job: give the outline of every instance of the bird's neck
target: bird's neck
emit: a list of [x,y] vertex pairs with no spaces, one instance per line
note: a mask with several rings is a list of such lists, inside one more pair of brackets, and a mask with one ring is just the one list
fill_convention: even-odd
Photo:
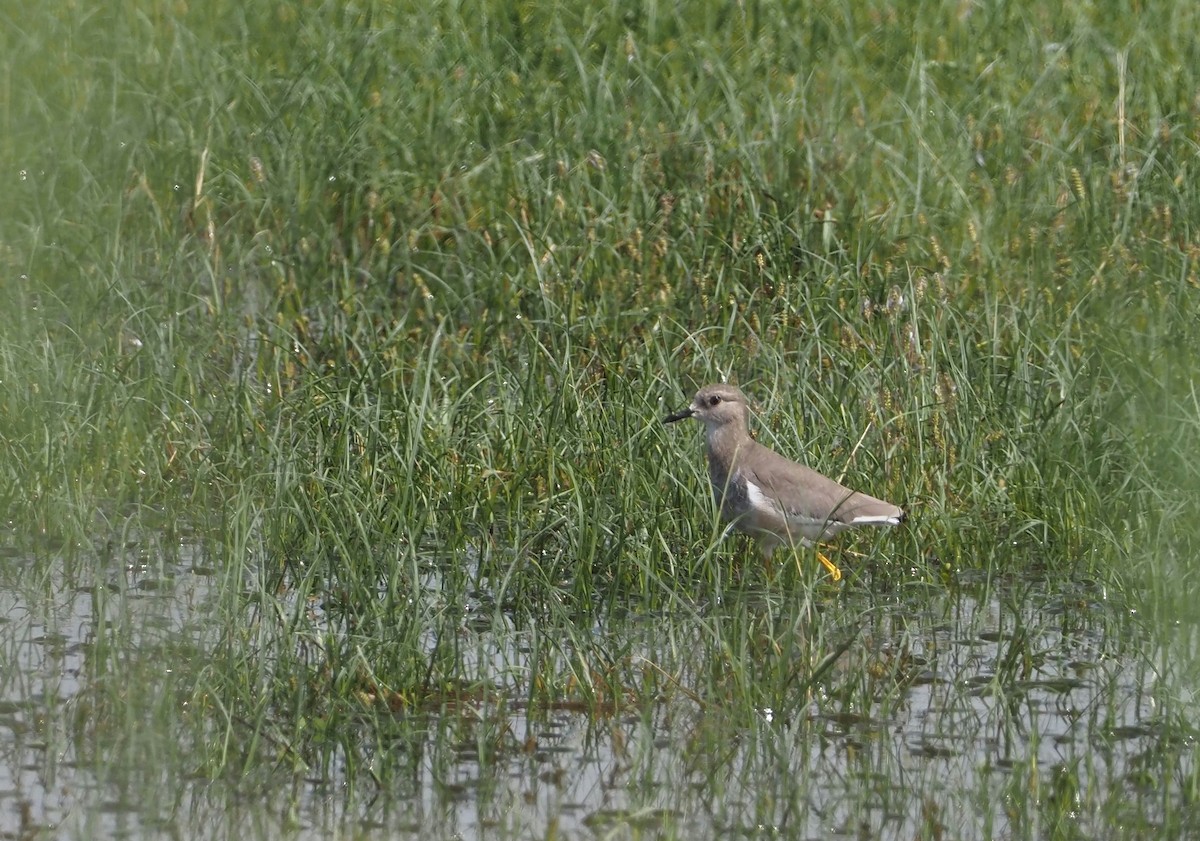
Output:
[[706,441],[710,472],[714,478],[726,479],[725,473],[734,471],[739,454],[753,443],[745,426],[741,424],[730,423],[719,426],[711,427],[706,430]]

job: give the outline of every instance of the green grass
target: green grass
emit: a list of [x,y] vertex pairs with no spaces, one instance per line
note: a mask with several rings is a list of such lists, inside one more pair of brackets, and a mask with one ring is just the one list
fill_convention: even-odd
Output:
[[[1168,743],[1193,717],[1195,591],[1197,399],[1200,228],[1197,13],[1183,3],[1145,9],[1111,1],[1051,12],[1015,4],[900,7],[832,1],[813,4],[438,5],[229,3],[1,9],[0,262],[7,306],[0,308],[0,493],[14,549],[40,561],[11,582],[35,589],[111,587],[114,561],[103,546],[196,546],[213,591],[203,619],[181,619],[196,653],[132,641],[125,616],[95,638],[104,653],[87,664],[88,706],[125,711],[114,735],[82,728],[100,754],[150,719],[179,736],[190,772],[221,779],[320,776],[385,787],[414,768],[431,732],[437,768],[470,742],[487,770],[524,749],[509,722],[523,715],[535,730],[566,709],[597,726],[679,707],[698,717],[697,753],[761,727],[762,710],[807,709],[815,696],[855,713],[901,703],[911,678],[904,630],[878,618],[946,594],[1029,587],[1104,592],[1101,628],[1156,667]],[[658,423],[705,381],[738,381],[756,403],[759,440],[911,510],[906,530],[847,539],[842,590],[820,583],[813,556],[768,572],[735,538],[717,543],[697,430]],[[165,693],[133,700],[115,687],[171,658],[194,660]],[[1187,826],[1176,807],[1195,796],[1194,762],[1179,761],[1167,829]],[[862,627],[877,623],[886,656],[864,666]],[[1062,817],[1027,813],[1006,818],[1031,838]],[[1013,772],[1016,789],[1046,785]]]

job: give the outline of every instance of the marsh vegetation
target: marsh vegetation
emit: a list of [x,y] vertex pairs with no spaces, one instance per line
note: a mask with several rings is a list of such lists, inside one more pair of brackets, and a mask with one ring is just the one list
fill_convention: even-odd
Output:
[[[590,837],[1171,838],[1197,834],[1197,501],[1200,208],[1200,13],[1188,5],[879,4],[384,4],[219,2],[4,5],[0,11],[0,485],[6,525],[0,553],[1,828],[12,837]],[[833,551],[846,577],[834,585],[808,551],[765,567],[741,537],[724,537],[709,497],[698,432],[660,424],[701,382],[735,380],[757,404],[755,434],[776,450],[909,509],[904,529],[841,537]]]

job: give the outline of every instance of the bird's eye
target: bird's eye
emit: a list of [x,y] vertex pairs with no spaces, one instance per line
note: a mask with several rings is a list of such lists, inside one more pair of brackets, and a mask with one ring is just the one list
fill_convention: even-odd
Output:
[[714,395],[709,398],[708,402],[710,406],[714,406],[718,405],[721,401],[721,396]]

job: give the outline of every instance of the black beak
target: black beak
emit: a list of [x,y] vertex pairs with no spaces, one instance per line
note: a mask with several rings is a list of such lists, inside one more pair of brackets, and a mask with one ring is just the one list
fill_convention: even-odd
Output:
[[666,424],[673,423],[693,416],[694,410],[690,407],[671,414],[664,419],[662,423]]

